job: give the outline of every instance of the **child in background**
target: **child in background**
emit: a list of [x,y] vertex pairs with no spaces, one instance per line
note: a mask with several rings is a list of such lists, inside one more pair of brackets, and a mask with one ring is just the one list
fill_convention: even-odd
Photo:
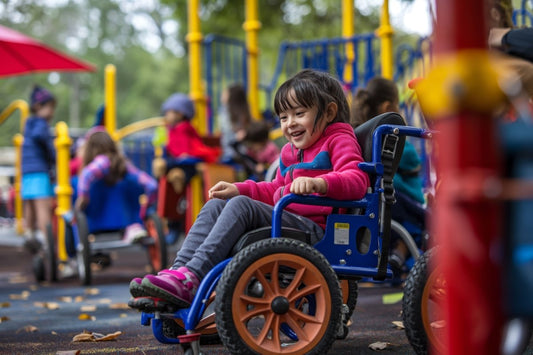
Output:
[[[273,207],[280,198],[290,193],[301,194],[313,194],[339,199],[359,199],[364,196],[369,185],[369,178],[357,165],[363,161],[360,147],[349,123],[349,107],[339,81],[327,73],[311,70],[303,70],[280,86],[276,94],[274,102],[275,111],[279,116],[283,133],[289,142],[282,148],[280,168],[273,182],[255,182],[250,180],[240,183],[217,182],[209,191],[210,200],[203,207],[188,234],[171,268],[152,275],[133,279],[130,284],[130,291],[133,297],[157,297],[180,307],[186,307],[191,303],[201,279],[216,265],[227,257],[237,240],[246,232],[260,227],[271,226]],[[293,204],[283,211],[282,220],[283,225],[311,233],[311,243],[316,243],[323,237],[326,218],[332,211],[330,207]],[[130,302],[131,307],[140,307],[142,299],[138,298]]]
[[[110,186],[122,180],[128,174],[133,175],[138,184],[142,186],[147,199],[146,205],[141,207],[140,216],[141,219],[145,219],[147,206],[152,206],[155,202],[157,194],[157,182],[149,175],[138,169],[125,158],[120,152],[116,144],[103,127],[96,127],[87,133],[83,151],[82,170],[78,179],[77,192],[77,198],[75,202],[75,208],[78,210],[84,210],[90,202],[89,195],[91,184],[99,180],[104,179]],[[148,235],[143,227],[138,223],[134,223],[126,228],[124,235],[124,240],[131,242],[136,242]]]
[[[392,218],[401,224],[408,222],[419,224],[418,220],[410,213],[410,207],[411,201],[423,205],[425,202],[423,191],[422,181],[419,175],[421,168],[421,161],[415,148],[410,142],[406,140],[404,150],[393,182],[396,193],[397,202],[392,207]],[[368,82],[366,89],[361,89],[357,91],[354,99],[351,119],[353,127],[355,127],[382,113],[389,112],[399,112],[399,96],[398,89],[395,83],[391,80],[379,77],[375,77]],[[409,254],[407,247],[403,241],[399,238],[393,242],[393,249],[389,259],[390,265],[397,270],[401,268]]]
[[251,123],[248,127],[246,134],[243,140],[244,145],[247,147],[247,154],[252,160],[254,164],[253,165],[254,174],[257,178],[262,180],[267,169],[279,156],[280,151],[277,145],[269,139],[270,125],[263,121],[257,121]]
[[25,222],[28,234],[25,245],[33,254],[39,251],[44,241],[47,225],[51,222],[53,209],[52,200],[54,194],[51,175],[53,171],[55,162],[55,151],[49,125],[54,115],[56,106],[56,99],[48,90],[36,85],[33,89],[30,98],[30,108],[31,116],[25,121],[24,138],[22,149],[22,198],[24,202]]
[[219,126],[221,131],[221,138],[222,154],[220,161],[225,164],[242,163],[240,158],[245,151],[241,149],[241,143],[246,133],[248,126],[252,121],[251,111],[247,99],[246,89],[240,84],[236,83],[227,87],[223,92],[221,98],[221,104],[219,108],[218,115]]
[[182,193],[185,186],[196,172],[195,164],[180,164],[185,158],[196,158],[206,162],[215,162],[220,154],[220,149],[206,146],[190,122],[195,113],[193,103],[187,95],[180,93],[175,93],[168,98],[162,105],[161,110],[164,117],[168,132],[166,147],[166,159],[160,158],[156,158],[153,163],[152,171],[155,177],[159,178],[166,173],[167,179],[175,191],[178,195]]

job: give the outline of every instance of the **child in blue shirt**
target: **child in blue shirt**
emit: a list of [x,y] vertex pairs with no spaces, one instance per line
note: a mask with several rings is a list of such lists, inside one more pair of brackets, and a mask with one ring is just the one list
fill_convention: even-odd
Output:
[[30,252],[35,253],[39,250],[44,239],[47,225],[51,222],[52,214],[52,202],[53,192],[51,175],[53,171],[55,162],[55,151],[49,125],[55,112],[56,104],[56,98],[47,90],[37,85],[33,88],[30,98],[30,108],[31,116],[26,120],[24,130],[24,139],[22,147],[22,182],[21,187],[24,210],[25,227],[28,232],[28,237],[26,245]]

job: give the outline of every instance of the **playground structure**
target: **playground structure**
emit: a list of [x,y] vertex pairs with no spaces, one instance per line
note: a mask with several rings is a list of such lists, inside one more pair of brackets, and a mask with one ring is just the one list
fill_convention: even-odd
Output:
[[[444,137],[443,140],[456,137],[460,144],[466,147],[474,145],[473,141],[477,140],[479,136],[476,131],[483,128],[483,138],[489,140],[483,144],[492,147],[490,153],[484,152],[489,159],[475,151],[467,151],[463,157],[444,158],[441,166],[442,171],[450,171],[466,170],[465,178],[456,178],[465,186],[479,185],[479,176],[468,174],[469,168],[475,162],[481,162],[481,169],[498,178],[501,174],[497,167],[502,163],[497,161],[496,143],[492,144],[495,128],[485,122],[492,122],[486,115],[490,108],[482,110],[475,103],[476,94],[472,92],[472,84],[480,78],[459,75],[460,81],[471,95],[457,105],[454,110],[442,111],[442,107],[434,107],[422,101],[422,107],[427,117],[440,117],[457,115],[456,119],[446,120],[437,120],[436,124]],[[444,211],[451,211],[454,202],[458,203],[473,225],[473,230],[468,236],[482,247],[482,257],[475,262],[472,269],[466,272],[458,267],[462,265],[460,257],[461,251],[456,250],[452,240],[443,242],[444,248],[450,251],[441,256],[445,266],[456,265],[453,271],[453,279],[460,285],[468,285],[474,295],[482,289],[492,293],[494,282],[498,283],[498,279],[489,280],[478,275],[499,275],[497,266],[489,259],[488,245],[498,238],[494,234],[494,230],[498,230],[497,222],[499,214],[497,204],[493,199],[489,199],[476,189],[471,197],[462,197],[458,195],[457,191],[453,190],[445,201],[440,202]],[[462,336],[477,324],[471,319],[461,320],[461,316],[469,312],[462,307],[473,304],[474,300],[465,299],[463,295],[453,290],[447,296],[449,300],[448,304],[455,317],[449,320],[450,324],[457,324],[457,328],[451,330],[447,347],[451,353],[458,354],[481,351],[488,354],[495,353],[498,348],[499,337],[478,339],[475,341]],[[443,17],[439,18],[441,29],[461,23],[468,23],[468,28],[463,30],[470,35],[462,41],[455,38],[444,41],[435,47],[435,57],[445,53],[472,48],[485,48],[485,42],[480,33],[484,26],[482,18],[472,22],[472,18],[464,14],[446,12]],[[480,309],[488,320],[492,333],[498,333],[497,327],[503,319],[503,313],[497,297]],[[442,95],[453,102],[457,103],[457,98],[450,98],[451,94],[445,90],[432,93],[432,88],[443,86],[439,78],[429,75],[426,83],[431,83],[421,86],[419,97],[438,97]],[[458,59],[460,67],[467,68],[476,68],[485,61],[483,56],[462,56]],[[195,102],[200,108],[200,112],[209,112],[205,108],[207,101],[203,96],[199,98],[193,94],[200,91],[198,85],[191,85],[191,97],[195,98]],[[502,97],[498,95],[495,82],[489,81],[486,87],[495,103],[501,102]],[[464,9],[465,13],[473,13],[483,5],[481,1],[474,1]],[[188,38],[191,46],[198,40],[199,26],[192,26],[193,30]],[[447,230],[444,222],[437,225],[437,233],[448,235],[461,232]],[[208,132],[215,125],[209,124],[208,116],[204,117],[203,132]],[[438,65],[451,73],[455,72],[454,67],[439,62]],[[443,216],[438,217],[448,221],[448,228],[455,223],[443,212]],[[452,268],[444,269],[445,274],[452,275]],[[523,20],[531,17],[520,12],[517,18],[521,15]],[[488,215],[479,216],[476,210],[488,213]],[[113,115],[115,107],[111,104],[109,114]],[[350,71],[341,66],[343,75]],[[481,72],[488,72],[488,67],[483,66]],[[189,4],[189,9],[196,3],[192,0]],[[413,52],[412,58],[418,58],[417,52]],[[448,6],[438,1],[444,9]],[[197,124],[202,128],[202,119]],[[451,255],[455,251],[459,255]],[[487,221],[494,222],[491,226]],[[256,24],[250,27],[258,28]],[[442,151],[444,157],[447,153]],[[395,74],[395,79],[400,80]],[[464,204],[465,199],[469,202]]]

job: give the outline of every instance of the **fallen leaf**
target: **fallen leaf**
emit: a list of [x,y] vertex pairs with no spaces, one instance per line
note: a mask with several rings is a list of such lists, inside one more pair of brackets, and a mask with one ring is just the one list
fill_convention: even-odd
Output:
[[85,289],[85,294],[88,295],[98,295],[100,293],[99,289],[95,288],[89,288]]
[[398,329],[405,329],[404,325],[402,321],[392,321],[392,324]]
[[74,336],[72,340],[74,342],[81,342],[90,341],[94,341],[94,337],[91,332],[86,331],[84,330],[83,332]]
[[54,335],[58,335],[58,333],[54,331],[51,331],[51,334]]
[[382,350],[386,349],[390,344],[391,343],[383,342],[375,342],[369,345],[369,347],[370,349],[375,351]]
[[45,309],[55,310],[60,308],[58,303],[52,302],[34,302],[34,306],[36,307],[47,308]]
[[100,337],[101,334],[98,334],[96,341],[107,341],[116,339],[116,338],[122,334],[122,332],[120,331],[116,331],[118,332],[111,333]]
[[17,334],[23,331],[27,332],[28,333],[34,332],[38,331],[38,328],[32,325],[28,325],[24,327],[17,330],[16,333]]
[[108,298],[103,298],[99,300],[98,299],[98,303],[103,304],[108,304],[112,303],[112,300]]
[[74,298],[74,302],[78,303],[81,302],[86,298],[82,296],[77,296]]
[[96,311],[96,306],[94,305],[85,305],[80,308],[81,313],[82,312],[92,312]]
[[92,333],[85,330],[85,331],[81,333],[74,336],[72,341],[75,342],[101,341],[108,341],[116,339],[116,338],[122,334],[122,333],[123,332],[119,331],[105,335],[98,333]]
[[126,318],[128,315],[125,313],[121,313],[119,316],[119,318]]
[[117,303],[113,304],[110,304],[109,307],[111,309],[130,309],[127,303]]
[[24,291],[20,294],[10,294],[9,297],[12,300],[28,300],[26,299],[30,296],[30,292],[28,291]]
[[71,296],[65,296],[61,297],[58,297],[58,300],[62,302],[69,303],[71,303],[73,300]]
[[82,352],[79,350],[70,350],[68,351],[58,351],[57,350],[56,355],[78,355]]
[[10,302],[4,302],[0,303],[0,308],[7,308],[11,306]]
[[435,321],[430,323],[430,326],[433,328],[438,329],[442,328],[446,326],[446,324],[445,320],[438,320],[440,321]]
[[40,288],[36,285],[30,285],[29,287],[31,291],[35,291],[39,289]]
[[0,323],[5,322],[10,320],[10,318],[6,316],[1,316],[0,319]]
[[78,316],[79,321],[80,320],[91,320],[93,321],[97,319],[95,317],[85,313],[83,313]]

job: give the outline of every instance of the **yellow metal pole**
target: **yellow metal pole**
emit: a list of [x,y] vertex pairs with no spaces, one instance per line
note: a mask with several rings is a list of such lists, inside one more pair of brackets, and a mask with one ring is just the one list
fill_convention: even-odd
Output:
[[245,0],[245,21],[243,24],[243,28],[246,33],[247,63],[248,71],[248,98],[252,116],[256,119],[260,119],[261,117],[259,107],[259,77],[258,56],[259,52],[258,39],[258,32],[261,27],[261,23],[258,18],[258,4],[257,0]]
[[[342,36],[346,39],[352,37],[354,34],[354,21],[353,0],[342,0]],[[353,64],[355,59],[355,55],[354,46],[352,42],[347,42],[345,46],[346,58],[346,62],[344,68],[343,75],[343,79],[344,83],[351,85],[354,79],[353,74]]]
[[381,64],[382,72],[381,74],[384,78],[391,79],[393,78],[393,57],[392,38],[394,31],[390,23],[389,8],[388,3],[389,5],[389,0],[384,0],[383,2],[380,23],[380,27],[376,30],[376,35],[381,38]]
[[27,102],[23,100],[15,100],[5,109],[0,114],[0,125],[16,110],[20,110],[20,134],[16,134],[13,139],[13,143],[15,148],[15,180],[14,184],[15,194],[15,225],[17,234],[22,235],[24,231],[23,220],[23,207],[21,195],[21,164],[22,154],[23,134],[26,120],[29,114],[29,106]]
[[115,132],[116,128],[116,68],[113,64],[108,64],[105,68],[105,127],[109,134],[114,137]]
[[204,135],[207,133],[206,112],[206,101],[203,92],[201,78],[201,73],[202,69],[201,65],[202,61],[201,53],[202,35],[200,27],[199,10],[199,0],[188,0],[188,32],[186,39],[189,44],[189,64],[190,96],[195,105],[195,117],[192,121],[193,126],[197,129],[200,135]]
[[16,155],[15,158],[15,179],[14,183],[15,195],[15,207],[14,205],[15,213],[15,218],[16,234],[22,235],[24,231],[23,220],[23,206],[21,194],[21,183],[22,175],[21,170],[22,150],[23,138],[22,134],[15,134],[13,141],[15,148]]
[[62,217],[63,214],[71,210],[71,200],[73,192],[70,182],[70,176],[69,165],[71,140],[68,133],[68,127],[65,122],[58,122],[56,125],[56,138],[54,142],[56,149],[56,157],[57,185],[55,188],[55,192],[57,197],[57,206],[55,210],[55,213],[57,217],[57,231],[58,257],[60,261],[67,261],[68,257],[66,249],[65,232],[66,228],[65,221]]

